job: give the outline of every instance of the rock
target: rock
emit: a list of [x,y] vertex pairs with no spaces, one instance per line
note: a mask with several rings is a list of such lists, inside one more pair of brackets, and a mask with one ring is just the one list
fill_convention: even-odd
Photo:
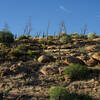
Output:
[[54,45],[55,46],[48,46],[48,49],[56,49],[58,48]]
[[39,57],[38,60],[39,63],[46,63],[54,60],[55,59],[51,56],[49,56],[43,55]]
[[66,68],[67,67],[59,67],[58,70],[59,70],[59,74],[62,74]]
[[82,60],[82,61],[86,61],[90,59],[86,56],[78,56],[76,57]]
[[63,45],[62,44],[61,49],[72,49],[74,47],[71,45]]
[[85,65],[85,63],[81,60],[80,59],[73,56],[69,56],[69,58],[68,56],[64,62],[65,63],[69,65],[70,64],[78,64]]
[[15,64],[14,64],[10,67],[10,71],[15,72],[16,72],[17,68]]
[[92,59],[93,58],[97,60],[100,61],[100,53],[95,53],[92,55]]
[[86,60],[88,61],[84,63],[90,67],[97,65],[98,63],[95,59],[91,58],[88,60]]
[[23,64],[23,62],[21,61],[17,63],[18,66],[22,66]]
[[97,41],[100,42],[100,38],[97,38],[93,39],[93,41]]
[[64,75],[64,78],[66,82],[70,82],[71,80],[71,79],[68,75]]
[[9,68],[5,67],[0,69],[0,73],[1,77],[6,76],[11,74],[11,70],[10,72]]
[[48,66],[44,65],[40,70],[40,72],[44,74],[45,75],[50,75],[57,74],[59,72],[58,67],[57,67],[50,65],[46,65]]
[[100,50],[100,46],[98,45],[91,45],[87,47],[86,46],[86,51],[89,52],[96,52]]

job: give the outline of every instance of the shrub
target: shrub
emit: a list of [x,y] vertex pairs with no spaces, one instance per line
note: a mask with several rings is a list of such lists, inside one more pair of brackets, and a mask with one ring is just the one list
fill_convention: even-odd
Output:
[[39,40],[40,45],[41,44],[44,44],[45,41],[43,40]]
[[36,50],[32,51],[33,50],[28,50],[27,53],[30,57],[38,57],[40,54],[40,50]]
[[88,39],[91,40],[95,38],[96,38],[96,33],[89,33],[88,35]]
[[47,45],[52,45],[54,43],[50,40],[47,40]]
[[74,64],[70,65],[69,64],[68,68],[66,68],[65,72],[64,70],[64,75],[68,75],[70,78],[75,79],[79,79],[86,78],[86,77],[88,74],[88,68],[85,66],[78,64],[76,64],[72,65]]
[[[72,100],[70,95],[64,87],[58,86],[54,86],[50,88],[49,92],[50,96],[50,100],[68,100]],[[59,98],[60,98],[61,99],[59,99]]]
[[71,36],[73,38],[79,38],[79,33],[70,33],[69,36]]
[[54,37],[55,36],[49,35],[48,38],[50,40],[52,40]]
[[0,31],[0,42],[3,43],[10,43],[14,42],[14,37],[12,33],[5,31]]
[[20,50],[16,49],[12,50],[9,52],[9,55],[13,56],[18,57],[22,56],[23,54]]
[[19,40],[26,39],[30,38],[28,36],[20,35],[18,39]]
[[81,33],[79,37],[83,39],[87,39],[88,38],[87,35],[82,34]]
[[24,45],[26,44],[21,44],[19,45],[18,45],[17,49],[23,51],[27,51],[29,49],[28,46]]
[[0,48],[0,54],[1,56],[5,56],[6,54],[6,49],[5,45],[1,45]]
[[66,32],[60,32],[59,35],[61,37],[66,37],[67,36]]
[[60,42],[63,43],[72,43],[73,41],[71,37],[70,36],[67,36],[60,38]]

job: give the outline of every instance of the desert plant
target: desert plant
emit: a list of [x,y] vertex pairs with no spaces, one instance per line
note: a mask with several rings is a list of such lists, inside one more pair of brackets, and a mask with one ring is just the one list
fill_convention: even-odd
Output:
[[86,77],[88,74],[88,70],[87,66],[85,66],[78,64],[71,64],[73,65],[69,65],[68,68],[65,69],[64,74],[64,75],[68,75],[71,79],[81,79],[86,78]]
[[4,57],[6,54],[6,46],[5,45],[1,45],[0,48],[0,55]]
[[73,41],[71,37],[69,36],[64,36],[60,38],[60,42],[63,43],[72,43]]
[[68,34],[70,37],[75,38],[79,38],[79,33],[72,33]]
[[87,39],[88,38],[87,35],[81,34],[78,36],[83,39]]
[[54,43],[50,40],[47,40],[46,44],[47,42],[47,45],[52,45]]
[[43,40],[39,40],[39,41],[40,44],[44,44],[46,42]]
[[23,54],[20,50],[16,49],[14,49],[10,51],[9,54],[9,55],[13,56],[18,57],[22,56]]
[[58,86],[52,86],[49,91],[50,96],[50,100],[72,100],[70,95],[64,87]]
[[40,55],[40,50],[36,50],[32,51],[33,50],[28,50],[27,53],[30,57],[36,57]]
[[30,37],[24,35],[20,35],[18,39],[18,40],[27,39]]
[[67,35],[66,32],[60,32],[59,35],[61,37],[65,37]]
[[52,40],[54,37],[55,36],[49,35],[48,38],[50,40]]
[[28,46],[24,45],[26,44],[21,44],[20,45],[19,44],[17,48],[18,50],[27,51],[29,49]]
[[89,33],[88,35],[88,39],[91,40],[95,38],[96,38],[96,33]]
[[10,43],[14,42],[14,38],[13,34],[7,31],[0,31],[0,42],[3,43]]

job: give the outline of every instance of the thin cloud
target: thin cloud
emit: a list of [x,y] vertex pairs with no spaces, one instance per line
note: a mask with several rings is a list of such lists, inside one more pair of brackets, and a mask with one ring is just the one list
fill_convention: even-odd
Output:
[[62,5],[60,5],[59,8],[64,11],[68,13],[71,13],[71,11],[67,9]]
[[66,8],[62,5],[61,4],[59,8],[65,11],[66,11]]

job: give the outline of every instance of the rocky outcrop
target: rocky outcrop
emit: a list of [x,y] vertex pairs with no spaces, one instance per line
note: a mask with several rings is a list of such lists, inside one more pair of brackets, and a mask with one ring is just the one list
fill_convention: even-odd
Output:
[[96,52],[100,50],[100,46],[98,45],[91,45],[86,47],[86,52]]
[[73,56],[68,56],[70,57],[67,57],[65,61],[64,62],[64,63],[69,65],[72,64],[78,64],[85,65],[85,63],[80,59]]
[[45,75],[51,75],[59,73],[58,67],[53,65],[44,65],[40,70],[41,73]]
[[98,63],[95,59],[91,58],[85,62],[87,66],[88,65],[90,67],[97,65]]
[[100,53],[94,53],[92,56],[92,58],[97,59],[95,60],[100,61]]

